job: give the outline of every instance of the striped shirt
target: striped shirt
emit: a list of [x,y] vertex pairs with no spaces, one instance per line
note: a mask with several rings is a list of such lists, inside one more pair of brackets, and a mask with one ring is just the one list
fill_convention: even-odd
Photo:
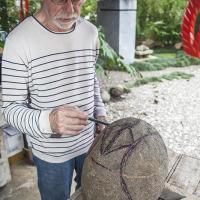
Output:
[[73,106],[77,106],[83,111],[87,112],[88,116],[106,116],[106,111],[100,95],[99,84],[95,72],[95,66],[98,54],[98,33],[96,27],[84,19],[80,18],[72,30],[64,33],[62,32],[56,33],[47,29],[34,17],[30,16],[18,25],[8,36],[4,48],[2,64],[2,102],[3,100],[2,110],[7,123],[26,134],[34,155],[47,162],[56,163],[64,162],[72,158],[87,152],[93,141],[94,137],[94,123],[89,121],[85,128],[80,134],[75,136],[63,135],[59,138],[51,138],[52,131],[50,127],[49,118],[49,114],[53,108],[66,104]]

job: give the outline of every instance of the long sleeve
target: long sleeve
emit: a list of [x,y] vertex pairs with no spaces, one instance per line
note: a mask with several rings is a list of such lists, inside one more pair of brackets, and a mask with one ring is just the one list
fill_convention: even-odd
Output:
[[3,55],[2,66],[2,111],[7,122],[7,123],[16,128],[23,133],[29,134],[33,137],[36,138],[40,137],[45,138],[50,136],[51,132],[50,125],[48,120],[49,110],[40,110],[34,109],[29,106],[29,80],[28,65],[28,61],[24,59],[25,55],[21,55],[22,47],[20,50],[20,43],[18,47],[17,45],[13,46],[13,42],[7,39],[4,49]]
[[95,102],[93,103],[95,103],[94,116],[106,116],[106,110],[100,94],[99,82],[96,76],[95,75],[95,80],[94,91],[95,95],[94,98]]
[[53,109],[63,105],[77,106],[83,111],[87,113],[88,117],[99,116],[104,116],[106,112],[101,99],[98,81],[95,74],[95,67],[98,51],[96,47],[98,36],[97,28],[89,22],[84,19],[80,18],[72,31],[60,34],[50,31],[41,25],[35,17],[31,16],[24,20],[10,32],[7,38],[3,53],[2,72],[2,100],[3,104],[2,111],[7,123],[16,128],[27,135],[33,154],[42,160],[52,163],[58,163],[65,162],[88,151],[94,139],[95,123],[89,120],[84,129],[77,135],[63,135],[59,138],[51,137],[52,132],[49,120],[49,115]]
[[[98,79],[95,73],[94,86],[94,103],[95,107],[94,112],[94,116],[106,116],[106,110],[103,102],[101,97],[99,83]],[[99,53],[99,39],[96,46],[96,61],[97,61]]]

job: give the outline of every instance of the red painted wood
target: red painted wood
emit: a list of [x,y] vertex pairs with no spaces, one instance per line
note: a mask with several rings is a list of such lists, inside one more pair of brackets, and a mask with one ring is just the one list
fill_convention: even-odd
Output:
[[29,12],[29,0],[20,0],[20,21],[21,21],[26,17],[28,16]]
[[200,11],[200,1],[198,0],[189,0],[185,13],[183,18],[182,27],[182,34],[183,50],[188,54],[194,57],[200,58],[200,29],[196,34],[195,31],[195,27],[197,18]]

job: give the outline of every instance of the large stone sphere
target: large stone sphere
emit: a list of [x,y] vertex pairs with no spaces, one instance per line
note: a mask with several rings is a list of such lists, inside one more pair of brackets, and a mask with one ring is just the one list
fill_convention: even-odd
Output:
[[134,118],[125,118],[114,122],[105,129],[101,134],[97,136],[86,158],[83,169],[82,176],[82,192],[83,200],[157,200],[164,187],[164,183],[168,172],[168,159],[166,147],[160,135],[154,127],[142,120]]

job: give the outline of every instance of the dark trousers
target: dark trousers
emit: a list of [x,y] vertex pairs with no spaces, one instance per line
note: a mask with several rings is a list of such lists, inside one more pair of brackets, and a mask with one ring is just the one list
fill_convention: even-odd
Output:
[[85,157],[85,154],[84,154],[63,163],[49,163],[42,160],[34,156],[33,155],[34,164],[35,164],[37,168],[38,180],[38,185],[42,200],[66,200],[70,198],[71,187],[72,183],[73,172],[74,170],[76,171],[76,175],[75,180],[77,184],[76,189],[78,189],[81,185],[81,177],[82,169]]

